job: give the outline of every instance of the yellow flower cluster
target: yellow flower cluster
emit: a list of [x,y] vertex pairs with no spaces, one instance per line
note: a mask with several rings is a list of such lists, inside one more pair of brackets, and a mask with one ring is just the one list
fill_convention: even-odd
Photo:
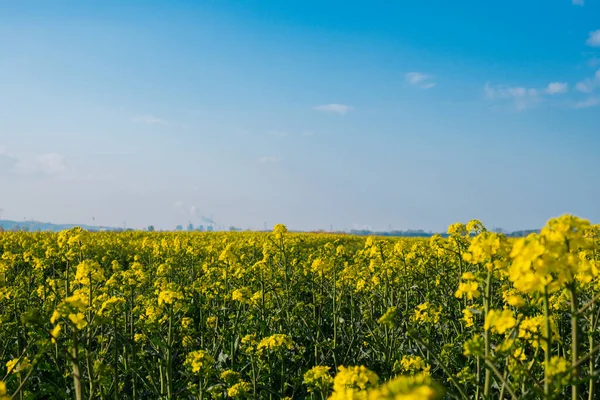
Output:
[[570,215],[566,215],[561,217],[550,220],[539,234],[534,233],[525,238],[519,239],[514,245],[510,255],[513,260],[509,268],[509,278],[517,289],[524,293],[542,292],[546,290],[551,293],[559,289],[562,285],[572,283],[577,275],[590,279],[598,276],[598,269],[595,263],[588,259],[579,257],[579,251],[589,249],[594,243],[585,235],[591,228],[590,222]]
[[207,351],[203,350],[197,350],[189,353],[186,358],[185,364],[194,373],[208,374],[212,370],[214,366],[215,360]]
[[427,365],[425,360],[419,356],[413,355],[404,355],[394,370],[409,375],[422,374],[429,375],[431,366]]
[[304,384],[307,385],[308,391],[309,393],[316,392],[324,393],[328,393],[332,387],[334,381],[329,372],[331,368],[328,366],[316,366],[308,370],[304,375]]
[[516,325],[516,321],[511,310],[490,310],[487,315],[485,320],[484,327],[485,330],[490,330],[497,333],[502,334]]
[[348,367],[340,366],[333,382],[333,393],[329,400],[359,400],[368,399],[368,394],[367,390],[376,387],[379,381],[379,377],[373,372],[363,366],[358,366]]
[[[35,392],[86,398],[241,398],[432,399],[444,392],[433,380],[444,383],[450,396],[464,398],[553,398],[575,390],[578,398],[597,398],[600,388],[592,382],[600,373],[596,362],[600,320],[600,229],[577,217],[565,216],[551,220],[540,232],[518,239],[487,231],[480,221],[450,225],[447,237],[437,234],[428,239],[292,233],[283,225],[276,225],[272,232],[88,232],[77,228],[59,233],[0,232],[0,344],[6,359],[5,387],[0,386],[0,400],[11,390],[20,398]],[[364,366],[338,368],[339,364]]]
[[293,343],[290,336],[285,334],[275,334],[268,337],[264,338],[258,343],[257,348],[258,351],[269,351],[276,352],[281,351],[286,349],[290,351],[293,347]]

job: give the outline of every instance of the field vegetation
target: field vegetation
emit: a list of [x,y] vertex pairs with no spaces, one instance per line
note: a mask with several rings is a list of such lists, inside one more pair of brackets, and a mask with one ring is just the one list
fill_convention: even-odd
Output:
[[541,231],[516,240],[486,230],[479,221],[449,226],[447,238],[391,238],[289,233],[284,225],[276,225],[271,233],[228,233],[89,232],[76,228],[58,233],[0,232],[0,399],[214,399],[237,398],[268,399],[564,399],[592,399],[600,397],[598,354],[600,348],[599,227],[568,214],[549,221]]

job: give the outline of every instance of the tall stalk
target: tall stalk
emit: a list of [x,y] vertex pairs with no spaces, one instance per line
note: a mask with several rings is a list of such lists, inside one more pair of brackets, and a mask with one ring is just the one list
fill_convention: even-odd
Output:
[[[491,298],[491,293],[492,271],[488,270],[486,282],[486,291],[484,300],[484,304],[485,316],[487,317],[489,313]],[[490,368],[486,368],[485,372],[484,391],[484,398],[488,399],[490,391],[491,385],[491,376],[492,372]],[[484,330],[485,352],[485,359],[488,360],[490,359],[490,351],[491,347],[489,330]]]
[[79,364],[78,351],[78,344],[77,333],[74,329],[72,335],[73,340],[72,359],[72,372],[74,383],[75,394],[76,400],[83,400],[83,390],[81,380],[81,373]]
[[571,329],[572,343],[571,354],[572,374],[572,378],[573,384],[571,388],[571,396],[572,400],[577,400],[579,391],[577,382],[579,377],[578,359],[579,355],[579,345],[578,314],[578,306],[576,288],[575,282],[569,286],[570,295],[571,315]]
[[544,311],[545,331],[546,332],[544,338],[546,347],[544,353],[544,397],[547,398],[550,396],[550,380],[548,370],[550,362],[551,351],[552,343],[551,328],[549,312],[549,299],[548,290],[546,286],[544,290],[543,307]]

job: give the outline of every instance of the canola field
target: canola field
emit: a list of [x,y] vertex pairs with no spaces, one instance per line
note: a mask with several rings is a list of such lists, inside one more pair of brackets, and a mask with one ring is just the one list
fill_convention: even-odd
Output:
[[550,220],[541,232],[515,240],[487,231],[478,220],[449,226],[447,238],[408,239],[289,233],[284,225],[276,225],[271,233],[223,233],[87,232],[77,228],[59,233],[0,232],[0,399],[361,399],[600,399],[600,330],[599,227],[576,217],[568,215]]

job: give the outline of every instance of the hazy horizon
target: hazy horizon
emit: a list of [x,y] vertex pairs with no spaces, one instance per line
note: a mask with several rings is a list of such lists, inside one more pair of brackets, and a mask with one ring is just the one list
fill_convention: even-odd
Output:
[[212,218],[218,224],[259,230],[281,222],[294,230],[348,229],[444,231],[451,223],[480,219],[488,228],[499,227],[510,231],[539,228],[549,219],[568,212],[600,224],[600,186],[600,2],[579,0],[485,3],[472,1],[451,3],[435,0],[428,2],[257,1],[100,1],[74,2],[4,2],[0,8],[0,98],[0,219],[45,221],[96,225],[167,229]]

